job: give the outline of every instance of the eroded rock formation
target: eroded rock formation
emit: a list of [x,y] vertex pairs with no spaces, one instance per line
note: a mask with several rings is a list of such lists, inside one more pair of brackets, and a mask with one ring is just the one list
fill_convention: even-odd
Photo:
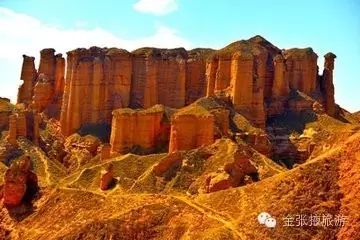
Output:
[[13,113],[9,118],[9,125],[8,140],[11,144],[16,145],[16,141],[18,137],[25,137],[32,141],[36,144],[38,144],[38,142],[40,134],[40,129],[41,117],[38,113],[30,111],[18,111],[20,112]]
[[217,138],[225,137],[229,136],[229,124],[230,126],[229,119],[229,114],[230,114],[229,110],[221,108],[216,108],[209,111],[214,117],[215,128],[216,132],[214,133]]
[[172,169],[175,169],[182,164],[183,157],[181,153],[182,152],[172,152],[174,153],[170,153],[159,161],[159,163],[153,167],[153,172],[156,176],[161,177],[168,171]]
[[46,75],[42,73],[38,76],[35,86],[34,85],[32,107],[38,111],[40,112],[44,111],[46,107],[48,107],[53,97],[54,93],[54,88],[50,78]]
[[72,133],[85,123],[111,123],[111,111],[118,108],[147,108],[157,104],[161,104],[171,107],[179,108],[205,95],[206,86],[205,71],[205,56],[213,50],[207,49],[195,49],[188,52],[184,48],[172,49],[140,48],[130,53],[125,50],[112,48],[110,49],[93,47],[89,49],[77,49],[68,53],[68,61],[66,83],[61,118],[61,123],[64,135],[68,135]]
[[229,97],[235,109],[246,117],[257,126],[264,127],[266,119],[264,105],[264,98],[271,96],[271,90],[272,86],[274,69],[272,65],[267,64],[275,54],[279,54],[281,51],[259,36],[257,36],[247,41],[240,41],[233,43],[222,49],[214,53],[208,60],[206,73],[208,83],[207,94],[209,96],[216,95],[222,97]]
[[257,169],[251,162],[245,152],[238,150],[233,154],[231,161],[225,164],[223,168],[218,170],[218,172],[209,174],[205,181],[205,186],[206,192],[215,192],[221,190],[227,189],[233,187],[237,187],[245,184],[246,177],[250,178],[246,181],[257,181],[258,175]]
[[68,135],[72,133],[85,123],[111,123],[111,112],[115,109],[129,106],[131,93],[131,79],[133,72],[132,58],[130,53],[125,50],[112,48],[110,49],[104,49],[93,47],[89,49],[77,49],[68,53],[66,83],[63,97],[63,101],[61,117],[61,124],[64,135]]
[[177,108],[181,107],[185,105],[186,66],[187,56],[186,50],[182,48],[178,49],[166,50],[150,48],[142,48],[133,52],[134,58],[132,90],[131,106],[138,107],[142,107],[146,108],[158,103]]
[[16,145],[17,137],[17,119],[16,115],[11,115],[9,118],[9,129],[8,140],[12,145]]
[[50,48],[41,50],[40,55],[40,62],[38,71],[35,69],[34,58],[23,55],[23,62],[21,78],[24,82],[19,89],[17,102],[22,103],[30,108],[39,112],[45,111],[51,117],[59,118],[61,104],[64,86],[65,61],[61,54],[55,55],[55,50]]
[[285,111],[290,92],[290,90],[299,91],[311,96],[316,90],[317,82],[317,56],[311,48],[299,49],[295,48],[283,51],[280,50],[260,36],[256,36],[248,40],[235,42],[220,50],[215,52],[208,58],[206,74],[208,84],[207,89],[207,96],[215,96],[227,99],[230,99],[236,110],[243,115],[255,125],[264,128],[267,117],[281,114]]
[[30,57],[25,55],[23,55],[23,61],[20,79],[24,81],[22,85],[19,88],[18,93],[18,97],[17,102],[19,103],[23,103],[26,105],[30,104],[32,102],[33,90],[37,76],[37,72],[35,68],[35,62],[34,64],[35,59],[34,57]]
[[4,178],[3,194],[4,202],[5,207],[15,207],[20,205],[26,194],[30,196],[29,197],[35,193],[37,189],[37,176],[30,170],[31,164],[30,158],[27,156],[23,156],[22,158],[11,164],[10,168],[6,172]]
[[191,106],[191,105],[183,109],[177,113],[172,116],[171,123],[171,127],[169,149],[170,153],[181,150],[188,150],[199,147],[205,145],[211,145],[214,141],[214,133],[215,123],[214,116],[198,106]]
[[144,110],[135,110],[128,108],[115,110],[113,113],[112,128],[110,140],[111,148],[111,152],[124,154],[130,152],[136,148],[141,148],[137,151],[144,152],[151,151],[162,143],[158,141],[162,140],[161,134],[167,135],[170,133],[162,133],[162,121],[163,121],[165,110],[162,105],[156,105],[151,108]]
[[98,149],[100,145],[100,141],[97,137],[90,135],[81,136],[76,133],[66,138],[64,145],[66,153],[67,153],[63,160],[63,164],[67,167],[69,171],[73,171],[84,165],[90,161],[94,157],[98,154]]
[[334,63],[336,56],[336,55],[330,52],[324,56],[324,59],[325,57],[323,74],[321,84],[321,89],[323,93],[324,97],[324,103],[326,112],[331,116],[335,116],[335,109],[334,90],[333,77]]
[[272,94],[273,98],[283,97],[287,97],[290,91],[289,86],[289,81],[286,77],[286,71],[287,73],[286,67],[286,63],[283,55],[279,54],[275,56],[274,61],[274,68],[275,66],[274,75],[274,80],[272,88]]
[[10,99],[0,97],[0,131],[7,129],[8,129],[9,125],[9,117],[11,114],[13,110],[13,106],[10,102]]
[[284,52],[284,54],[286,61],[286,77],[288,80],[290,89],[299,90],[309,95],[314,92],[316,87],[317,71],[317,60],[318,56],[313,52],[312,48],[306,48],[302,49],[294,48],[293,49],[289,49]]
[[113,170],[113,165],[110,163],[107,167],[102,173],[100,181],[100,189],[104,191],[109,189],[114,183],[114,179],[115,180],[113,176],[114,175]]
[[[326,54],[324,76],[317,75],[317,56],[311,48],[281,50],[260,36],[256,36],[247,40],[237,41],[217,51],[199,48],[188,51],[182,48],[171,49],[141,48],[131,52],[121,49],[92,47],[88,49],[80,48],[67,53],[66,81],[64,81],[65,61],[61,54],[55,55],[55,49],[45,49],[41,51],[40,65],[37,72],[34,65],[34,58],[25,56],[22,71],[23,86],[19,90],[19,100],[39,112],[44,112],[51,117],[58,117],[61,108],[60,124],[63,135],[68,136],[85,126],[95,124],[111,124],[113,118],[112,113],[117,108],[149,108],[157,104],[175,108],[181,108],[204,96],[215,96],[231,104],[237,113],[241,114],[254,126],[264,128],[267,119],[282,114],[287,111],[299,112],[313,109],[314,100],[303,97],[299,98],[292,96],[304,94],[323,104],[330,115],[334,114],[335,108],[332,73],[335,54]],[[137,144],[146,148],[155,145],[148,139],[143,142],[118,140],[113,137],[112,151],[126,152]],[[215,123],[218,117],[223,125],[216,123],[214,134],[216,138],[227,135],[226,113],[217,113],[212,113]],[[165,125],[159,125],[156,121],[152,131],[169,132]],[[175,146],[183,141],[170,143],[170,149],[182,149]],[[177,139],[178,131],[173,131],[173,139]],[[117,136],[122,131],[113,129],[113,133]],[[121,110],[118,123],[126,111]],[[113,121],[112,126],[119,128]],[[198,146],[190,143],[185,145]],[[123,122],[120,126],[127,126]]]
[[101,146],[99,150],[100,154],[100,158],[102,162],[103,161],[109,158],[110,158],[111,146],[110,144],[105,144]]

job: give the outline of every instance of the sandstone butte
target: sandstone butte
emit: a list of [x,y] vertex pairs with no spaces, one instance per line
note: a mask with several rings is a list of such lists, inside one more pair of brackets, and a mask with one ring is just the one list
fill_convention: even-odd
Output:
[[[156,115],[150,111],[142,113],[124,114],[127,110],[113,111],[120,108],[148,108],[158,104],[173,108],[180,108],[190,104],[200,97],[215,96],[230,102],[236,111],[244,116],[255,126],[264,128],[267,118],[281,114],[288,108],[296,108],[300,111],[309,107],[306,103],[291,102],[291,92],[300,91],[308,95],[315,96],[324,107],[329,115],[336,116],[336,106],[334,100],[333,73],[335,55],[331,53],[325,54],[324,74],[318,75],[317,54],[310,48],[281,50],[260,36],[235,42],[220,50],[204,49],[198,48],[187,52],[184,48],[171,49],[141,48],[129,53],[125,49],[92,47],[88,49],[80,48],[67,53],[66,70],[65,75],[65,61],[61,54],[55,55],[55,49],[45,49],[41,51],[39,70],[35,69],[33,57],[24,56],[21,78],[25,83],[19,88],[18,103],[22,103],[39,113],[44,111],[50,116],[59,119],[62,133],[67,137],[86,124],[111,124],[113,119],[112,151],[118,150],[124,153],[124,149],[139,144],[148,149],[152,140],[158,133],[160,114]],[[133,124],[129,119],[148,119],[148,128],[153,124],[153,130],[143,130],[145,126]],[[177,133],[171,133],[172,139],[177,139],[181,131],[176,127],[182,121],[174,116],[172,129]],[[131,136],[140,140],[131,140],[127,143],[122,143],[121,136]],[[143,129],[141,134],[130,133],[138,129]],[[171,149],[177,144],[175,140],[171,142]],[[196,121],[191,121],[196,129]]]
[[188,150],[196,148],[202,146],[211,145],[214,141],[214,137],[215,119],[213,115],[209,113],[201,107],[195,105],[195,107],[191,106],[186,107],[174,114],[171,120],[171,126],[169,148],[169,153],[175,152],[181,150]]
[[110,138],[111,150],[112,153],[121,153],[121,154],[130,152],[133,147],[141,147],[146,152],[153,152],[154,150],[161,142],[165,143],[169,140],[165,137],[169,135],[169,129],[163,119],[165,116],[165,108],[161,105],[154,105],[154,106],[145,110],[135,110],[128,108],[124,108],[113,111],[112,129]]

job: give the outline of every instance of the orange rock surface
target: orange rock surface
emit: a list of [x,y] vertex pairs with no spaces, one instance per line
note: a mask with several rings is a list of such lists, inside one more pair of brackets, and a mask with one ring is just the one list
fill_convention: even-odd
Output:
[[40,128],[39,126],[41,122],[41,118],[40,114],[36,113],[35,113],[33,117],[33,142],[37,145],[39,144],[40,132]]
[[[67,53],[67,73],[60,119],[61,123],[62,131],[65,136],[69,135],[79,128],[84,123],[110,122],[111,118],[111,112],[114,107],[122,107],[121,98],[115,96],[113,91],[119,87],[115,87],[114,78],[107,76],[113,74],[113,71],[104,71],[105,68],[111,68],[111,61],[109,57],[105,57],[105,52],[102,48],[93,47],[89,49],[77,49]],[[127,54],[127,51],[121,52],[120,51],[116,54]],[[126,81],[126,76],[123,80]]]
[[104,191],[109,189],[114,182],[113,164],[109,164],[104,172],[102,173],[100,181],[100,189]]
[[24,60],[22,69],[21,78],[24,82],[22,86],[19,89],[17,102],[22,103],[37,111],[41,112],[46,110],[47,114],[51,117],[59,118],[64,86],[65,65],[65,61],[61,54],[55,55],[55,50],[51,48],[40,50],[40,62],[38,71],[36,71],[34,63],[35,58],[23,55]]
[[331,53],[327,53],[324,57],[325,59],[324,63],[324,67],[321,84],[321,89],[323,93],[325,102],[325,109],[327,113],[331,116],[335,116],[335,112],[336,112],[335,108],[334,91],[333,77],[334,63],[336,56],[335,54]]
[[220,50],[214,53],[212,57],[208,59],[206,75],[208,83],[207,96],[216,95],[220,97],[229,97],[236,110],[242,114],[257,126],[264,127],[266,118],[264,106],[264,98],[271,95],[273,82],[274,67],[268,64],[269,60],[281,51],[259,36],[246,40],[235,42]]
[[[0,239],[74,239],[78,238],[95,239],[117,238],[136,239],[307,239],[311,238],[330,239],[335,236],[345,239],[358,238],[359,187],[360,139],[358,114],[352,114],[335,104],[333,84],[334,54],[326,54],[324,72],[320,77],[316,70],[316,55],[310,48],[281,50],[258,35],[247,40],[235,42],[220,50],[202,49],[186,50],[182,48],[171,49],[142,48],[131,52],[114,48],[77,49],[68,53],[67,62],[52,49],[42,50],[39,70],[26,96],[18,92],[28,102],[7,108],[6,112],[9,116],[9,131],[3,131],[0,143],[0,196],[8,207],[22,205],[15,209],[0,208]],[[272,229],[259,225],[256,216],[263,211],[271,211],[271,216],[280,221],[300,209],[314,216],[323,216],[328,213],[334,216],[341,214],[347,218],[345,225],[332,228],[285,228],[280,226]],[[41,193],[27,201],[31,182],[37,182],[35,175],[30,173],[30,166],[17,168],[14,163],[25,153],[29,155],[34,173],[38,176]],[[64,68],[66,64],[66,79],[64,83]],[[56,119],[61,107],[61,118]]]
[[36,86],[35,84],[33,96],[32,108],[39,112],[40,112],[44,111],[46,107],[48,107],[54,95],[54,87],[51,81],[48,77],[48,76],[42,73],[41,73],[37,79]]
[[17,120],[16,125],[17,123],[16,130],[17,136],[21,136],[26,137],[28,133],[27,123],[26,114],[25,112],[20,112],[18,113],[17,114]]
[[24,156],[16,162],[12,163],[10,167],[6,172],[4,178],[3,196],[4,200],[4,205],[8,207],[15,207],[21,204],[24,197],[27,192],[35,190],[34,188],[37,188],[37,177],[34,173],[30,171],[30,164],[31,164],[29,156]]
[[169,154],[160,160],[160,162],[154,166],[152,170],[156,176],[163,176],[167,171],[176,166],[181,165],[183,158],[181,152],[174,152]]
[[219,138],[228,136],[229,130],[229,124],[230,126],[229,119],[229,114],[230,114],[229,110],[218,108],[219,109],[214,109],[209,112],[214,116],[214,120],[219,136],[218,136]]
[[37,72],[35,68],[35,64],[34,62],[35,58],[24,55],[23,56],[23,61],[20,79],[24,81],[24,82],[19,88],[18,93],[18,97],[17,102],[19,103],[23,103],[26,105],[30,104],[32,101],[33,87],[34,87],[37,76]]
[[67,80],[64,88],[63,103],[61,117],[61,122],[63,134],[68,135],[72,133],[85,123],[110,123],[112,110],[123,107],[142,108],[147,108],[157,104],[163,104],[167,106],[179,108],[205,95],[206,86],[205,71],[205,55],[212,51],[208,49],[197,49],[187,52],[184,48],[174,49],[141,48],[130,53],[125,50],[112,48],[110,49],[93,47],[89,49],[77,49],[68,53]]
[[16,145],[17,133],[17,119],[16,115],[10,115],[9,120],[9,127],[8,140],[12,145]]
[[289,86],[289,81],[286,77],[286,66],[284,57],[280,54],[279,54],[275,56],[274,61],[274,68],[275,66],[274,75],[274,80],[272,88],[272,95],[274,98],[283,97],[287,97],[290,91]]
[[156,147],[159,135],[161,134],[161,123],[164,114],[164,110],[163,106],[159,105],[155,105],[154,107],[144,110],[133,110],[129,108],[114,110],[112,124],[110,141],[112,153],[120,153],[122,154],[130,152],[134,147],[139,147],[145,151],[150,150]]
[[206,57],[214,51],[210,49],[204,49],[198,48],[188,52],[188,58],[186,64],[186,93],[185,104],[189,104],[193,102],[199,98],[205,96],[206,92],[207,84],[205,74],[206,76]]
[[170,49],[142,48],[129,52],[122,49],[92,47],[88,49],[80,48],[67,53],[66,85],[64,81],[65,61],[60,54],[55,55],[55,49],[42,49],[39,69],[36,73],[33,58],[24,56],[22,76],[24,83],[19,92],[21,102],[32,102],[32,107],[40,112],[45,111],[51,117],[60,117],[62,133],[68,137],[82,126],[88,124],[110,124],[112,119],[112,110],[120,108],[148,108],[156,104],[177,108],[183,107],[204,96],[216,96],[226,101],[230,101],[236,110],[254,125],[263,128],[268,117],[283,114],[290,104],[290,109],[304,109],[301,102],[289,102],[290,90],[300,91],[308,95],[315,93],[320,78],[321,96],[319,101],[324,103],[330,114],[334,114],[335,104],[333,97],[332,82],[333,59],[327,58],[323,77],[317,75],[317,56],[311,48],[280,50],[259,35],[249,39],[235,42],[219,50],[203,49],[199,48],[188,51],[183,48]]
[[170,107],[181,107],[185,105],[186,66],[187,54],[186,50],[182,48],[176,49],[168,49],[141,48],[131,52],[134,56],[133,79],[131,106],[138,107],[142,107],[146,108],[158,103],[166,105]]
[[317,71],[317,60],[318,56],[313,51],[311,48],[297,49],[299,48],[292,48],[294,49],[289,49],[284,52],[284,57],[285,55],[287,73],[286,77],[289,82],[290,89],[300,90],[306,94],[312,94],[316,87]]
[[215,125],[214,116],[209,113],[205,112],[199,107],[194,107],[190,106],[183,109],[179,112],[173,115],[171,122],[170,140],[169,147],[169,151],[170,153],[181,150],[187,150],[199,147],[205,145],[211,145],[214,141],[214,129]]
[[0,111],[0,129],[1,129],[0,131],[6,129],[8,129],[9,123],[9,117],[11,113],[10,111]]
[[100,157],[102,161],[106,160],[106,159],[110,158],[111,146],[110,144],[105,144],[101,146],[100,149]]
[[16,145],[16,140],[19,136],[28,138],[28,139],[33,141],[36,144],[38,144],[39,137],[40,135],[40,131],[39,126],[41,121],[41,117],[38,113],[30,111],[21,111],[10,115],[9,120],[9,125],[8,140],[11,144]]
[[47,48],[40,51],[40,62],[38,71],[39,73],[43,73],[49,80],[50,82],[54,82],[55,80],[55,72],[56,64],[55,53],[55,49],[49,48]]

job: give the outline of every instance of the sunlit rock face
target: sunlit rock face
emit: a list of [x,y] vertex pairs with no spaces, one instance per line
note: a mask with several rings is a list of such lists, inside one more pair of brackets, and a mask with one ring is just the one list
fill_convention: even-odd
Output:
[[274,78],[274,68],[272,60],[275,55],[281,53],[281,51],[259,36],[246,40],[235,42],[220,50],[215,52],[208,60],[206,74],[208,85],[207,92],[208,97],[213,95],[230,99],[235,109],[249,119],[257,126],[264,127],[266,118],[264,103],[264,99],[272,96],[272,89]]
[[61,120],[62,131],[64,135],[68,135],[72,133],[85,123],[101,123],[105,122],[109,123],[111,120],[111,113],[113,109],[127,106],[129,102],[131,70],[130,55],[127,51],[118,49],[104,49],[93,47],[89,49],[77,49],[67,53],[67,72],[64,90],[60,122]]
[[[48,116],[60,119],[62,133],[67,137],[85,125],[94,124],[111,124],[113,110],[120,108],[149,108],[157,104],[179,109],[204,96],[214,96],[230,103],[235,110],[257,127],[264,128],[268,118],[293,110],[297,112],[312,108],[312,102],[294,100],[291,96],[291,92],[297,92],[316,97],[330,115],[335,115],[335,106],[333,86],[333,66],[335,55],[329,54],[325,55],[325,66],[323,75],[319,76],[317,72],[317,56],[311,48],[281,50],[260,36],[256,36],[247,40],[238,41],[218,50],[199,48],[187,51],[183,48],[165,49],[145,47],[129,52],[123,49],[92,47],[88,49],[79,48],[67,53],[67,61],[53,49],[43,49],[40,54],[40,65],[37,71],[34,65],[34,58],[25,56],[21,78],[25,81],[19,90],[19,101],[39,112],[45,112]],[[64,73],[66,64],[66,78]]]
[[301,91],[309,95],[313,93],[316,89],[317,71],[317,60],[318,56],[311,48],[297,49],[299,48],[295,48],[284,51],[284,54],[286,62],[287,73],[286,77],[289,82],[290,89],[297,90]]
[[177,113],[172,116],[171,123],[170,140],[169,147],[169,152],[175,152],[181,150],[188,150],[196,148],[201,146],[213,144],[214,140],[215,119],[213,115],[205,111],[199,107],[194,107],[190,106],[180,110],[178,113]]
[[144,110],[133,110],[129,108],[118,109],[113,111],[112,127],[110,141],[112,153],[118,153],[122,154],[132,152],[132,149],[139,148],[144,152],[152,152],[156,148],[158,144],[161,144],[162,135],[168,135],[170,134],[163,131],[164,127],[163,119],[165,112],[163,105],[156,105],[151,108]]
[[205,71],[205,56],[212,50],[208,49],[197,49],[187,52],[184,48],[172,49],[140,48],[130,53],[125,50],[112,48],[110,49],[93,47],[89,49],[77,49],[68,53],[66,83],[64,89],[61,118],[62,130],[65,135],[69,135],[85,123],[110,123],[112,110],[123,107],[142,108],[147,108],[157,104],[162,104],[170,107],[179,108],[205,95],[206,86]]
[[45,111],[50,117],[59,118],[62,100],[64,86],[65,64],[65,60],[60,53],[55,55],[55,50],[51,48],[40,50],[40,60],[39,69],[36,70],[34,62],[36,58],[23,55],[23,63],[21,75],[21,79],[25,82],[19,87],[17,103],[21,103],[30,108],[39,112]]

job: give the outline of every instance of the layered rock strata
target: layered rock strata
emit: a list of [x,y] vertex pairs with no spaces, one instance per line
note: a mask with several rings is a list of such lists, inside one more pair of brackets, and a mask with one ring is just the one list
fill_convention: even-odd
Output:
[[209,49],[196,49],[188,51],[182,48],[171,49],[141,48],[131,52],[121,49],[92,47],[88,49],[80,48],[67,53],[66,81],[64,81],[65,61],[61,54],[55,55],[55,49],[42,49],[39,69],[36,71],[33,58],[24,55],[22,74],[23,84],[19,91],[19,101],[31,106],[39,112],[45,111],[50,117],[58,117],[61,105],[61,114],[60,119],[62,132],[65,136],[69,136],[83,126],[90,124],[110,124],[112,119],[112,110],[120,108],[148,108],[156,104],[161,104],[175,108],[181,108],[204,96],[215,96],[230,102],[237,112],[241,114],[255,126],[264,128],[267,119],[293,109],[303,109],[302,103],[294,102],[290,94],[298,91],[315,98],[324,105],[330,115],[334,115],[335,107],[333,88],[333,66],[335,55],[327,54],[323,76],[317,76],[317,56],[311,48],[281,50],[260,36],[256,36],[247,40],[237,41],[217,51]]
[[118,153],[123,154],[137,150],[141,152],[152,152],[157,146],[161,145],[162,134],[168,135],[169,133],[162,132],[163,126],[163,120],[165,111],[163,105],[156,105],[151,108],[144,110],[134,110],[129,108],[114,110],[113,113],[112,127],[110,141],[112,153]]
[[233,43],[222,49],[214,53],[208,60],[206,74],[208,84],[207,91],[208,96],[216,95],[222,97],[229,98],[237,111],[241,113],[253,123],[260,127],[264,127],[266,118],[264,104],[264,98],[270,96],[272,87],[274,67],[269,63],[274,55],[280,53],[281,51],[259,36],[257,36],[246,41],[240,41]]
[[167,106],[179,108],[197,99],[205,94],[205,61],[203,56],[212,50],[206,49],[198,49],[187,52],[184,48],[171,49],[141,48],[130,53],[125,50],[112,48],[112,49],[93,47],[89,49],[77,49],[68,53],[68,62],[65,89],[61,117],[61,123],[64,135],[69,135],[85,123],[111,123],[111,111],[118,108],[147,108],[157,104],[163,104]]
[[196,107],[190,105],[172,116],[171,123],[170,139],[169,148],[169,153],[175,152],[181,150],[188,150],[196,148],[205,145],[211,145],[214,141],[214,136],[215,120],[214,116],[198,106],[194,106]]
[[312,48],[308,48],[302,49],[294,48],[285,51],[284,55],[286,62],[286,79],[288,79],[290,89],[294,90],[298,90],[308,95],[312,94],[316,90],[317,72],[317,58],[318,58],[317,54],[313,52]]
[[300,91],[311,96],[316,91],[317,81],[317,56],[311,48],[299,49],[296,48],[282,51],[271,44],[260,36],[256,36],[248,40],[235,42],[222,49],[213,53],[207,61],[206,75],[208,84],[207,89],[207,95],[230,99],[236,111],[242,114],[255,125],[264,128],[267,117],[280,114],[284,112],[286,108],[290,90]]

